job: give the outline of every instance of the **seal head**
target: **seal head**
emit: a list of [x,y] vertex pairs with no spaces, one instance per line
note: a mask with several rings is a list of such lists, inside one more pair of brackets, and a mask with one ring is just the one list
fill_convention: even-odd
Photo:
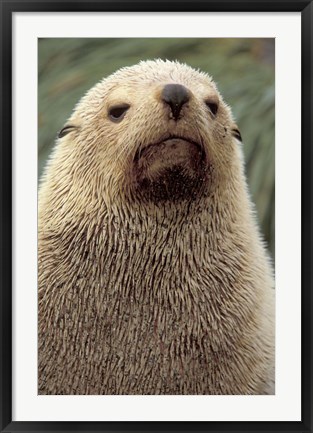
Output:
[[187,66],[172,62],[148,61],[132,67],[123,68],[100,83],[87,94],[78,105],[71,119],[61,132],[61,137],[77,133],[78,148],[85,149],[85,154],[91,152],[88,148],[92,146],[92,155],[100,169],[98,176],[102,177],[103,197],[107,200],[123,196],[130,202],[143,201],[147,203],[189,201],[203,195],[212,194],[217,185],[221,186],[224,181],[225,173],[229,173],[240,134],[228,108],[210,77]]

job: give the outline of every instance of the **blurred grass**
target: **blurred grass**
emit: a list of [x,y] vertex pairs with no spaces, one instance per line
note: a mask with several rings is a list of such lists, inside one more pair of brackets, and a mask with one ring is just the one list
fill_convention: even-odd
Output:
[[274,39],[236,38],[232,39],[162,38],[92,39],[50,38],[39,39],[38,48],[38,126],[39,178],[53,146],[57,133],[65,123],[81,96],[99,80],[123,66],[134,64],[141,60],[160,58],[180,61],[207,72],[213,76],[226,102],[231,106],[243,138],[247,174],[251,194],[256,207],[259,222],[271,255],[274,259],[275,243],[275,217],[274,213],[275,193],[275,91],[274,60],[275,54]]

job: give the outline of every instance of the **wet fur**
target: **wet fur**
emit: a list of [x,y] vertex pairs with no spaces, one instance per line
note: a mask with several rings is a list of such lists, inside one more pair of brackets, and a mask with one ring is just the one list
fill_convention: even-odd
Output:
[[[210,77],[178,62],[147,61],[130,68],[124,68],[96,85],[78,104],[55,148],[42,181],[39,198],[39,372],[39,394],[266,394],[274,392],[274,297],[272,272],[257,226],[245,179],[238,130],[227,107]],[[187,148],[184,157],[185,171],[162,164],[159,173],[152,172],[148,163],[143,174],[138,171],[136,152],[144,153],[148,146],[166,138],[168,134],[187,137],[203,145],[206,163],[198,178]],[[181,119],[177,122],[171,119],[159,96],[161,87],[169,82],[183,83],[192,92],[193,98],[183,110]],[[109,105],[122,102],[129,103],[131,107],[121,122],[115,125],[107,116]],[[219,99],[219,109],[213,118],[202,101],[209,96]],[[180,186],[185,175],[192,180],[183,192]],[[169,193],[161,186],[167,184],[173,190]]]

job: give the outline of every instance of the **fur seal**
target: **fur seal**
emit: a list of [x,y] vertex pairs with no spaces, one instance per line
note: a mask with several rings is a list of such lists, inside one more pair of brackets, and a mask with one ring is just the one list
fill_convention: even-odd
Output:
[[80,101],[62,131],[41,183],[39,194],[38,243],[39,265],[39,394],[217,394],[270,394],[274,392],[274,295],[272,269],[259,233],[245,179],[240,133],[226,104],[209,76],[177,62],[154,60],[123,68],[97,84]]

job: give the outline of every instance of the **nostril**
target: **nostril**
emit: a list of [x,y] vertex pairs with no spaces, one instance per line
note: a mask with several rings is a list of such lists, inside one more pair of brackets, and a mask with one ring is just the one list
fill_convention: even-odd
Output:
[[176,120],[178,118],[182,108],[184,104],[188,102],[190,98],[190,93],[188,89],[182,85],[178,84],[168,84],[164,86],[162,93],[162,100],[170,106],[173,116]]

